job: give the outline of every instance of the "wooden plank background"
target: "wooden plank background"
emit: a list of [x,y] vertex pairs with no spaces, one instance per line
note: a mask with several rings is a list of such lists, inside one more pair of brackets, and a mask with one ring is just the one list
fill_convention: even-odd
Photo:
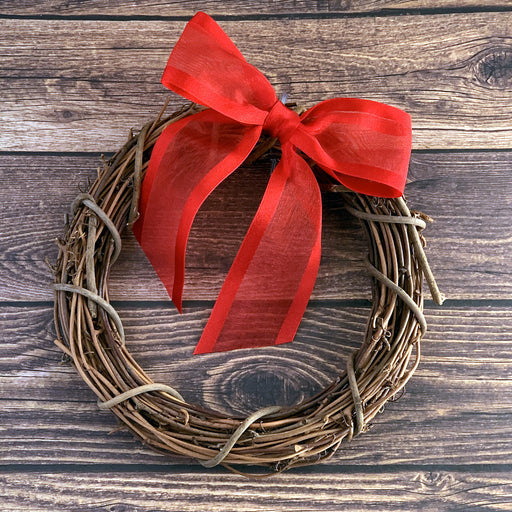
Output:
[[71,15],[84,16],[137,16],[190,17],[200,9],[218,17],[227,16],[291,15],[298,16],[317,14],[350,13],[357,15],[364,13],[401,13],[414,10],[433,11],[466,9],[471,10],[496,9],[503,11],[510,7],[508,0],[315,0],[249,0],[242,2],[235,0],[210,0],[168,1],[164,3],[159,0],[86,0],[49,0],[42,2],[35,0],[18,0],[14,2],[1,0],[2,13],[20,16],[67,16]]
[[[512,511],[512,261],[512,6],[508,0],[332,0],[236,1],[71,0],[0,0],[0,33],[2,105],[0,111],[0,322],[0,511],[290,511]],[[406,192],[410,205],[436,218],[427,231],[427,252],[441,288],[449,299],[443,308],[425,303],[429,330],[424,340],[422,361],[404,396],[375,419],[371,431],[343,446],[328,464],[295,470],[267,481],[246,480],[219,470],[206,470],[186,459],[156,455],[118,427],[112,414],[98,411],[94,397],[53,344],[51,274],[45,261],[56,258],[55,238],[63,233],[63,219],[74,196],[94,178],[101,153],[109,154],[123,143],[130,128],[136,128],[156,114],[168,94],[158,82],[167,56],[189,17],[198,9],[216,15],[245,56],[267,75],[277,90],[306,105],[341,94],[388,102],[412,113],[414,146]],[[361,262],[365,249],[360,229],[333,196],[324,196],[323,258],[314,295],[294,343],[252,352],[190,356],[218,291],[268,180],[268,161],[230,177],[206,202],[194,225],[189,248],[184,315],[177,314],[133,238],[126,233],[122,258],[111,276],[111,295],[123,320],[133,353],[152,377],[177,387],[187,398],[228,412],[249,413],[264,405],[293,403],[323,387],[344,367],[346,355],[360,343],[368,312],[369,284]],[[173,95],[171,110],[183,102]]]
[[[362,97],[390,103],[407,110],[414,120],[414,149],[492,148],[507,149],[512,135],[512,73],[509,68],[512,57],[512,11],[426,15],[331,18],[283,18],[263,20],[225,20],[223,26],[249,60],[266,74],[279,93],[286,92],[291,100],[310,105],[323,99],[340,95]],[[167,93],[160,83],[160,77],[172,45],[185,25],[185,21],[121,21],[80,19],[0,19],[3,34],[2,51],[4,69],[0,81],[4,96],[3,118],[13,129],[0,134],[0,143],[6,151],[113,151],[122,144],[129,128],[139,126],[160,109]],[[173,97],[171,109],[183,103],[178,97]],[[144,62],[143,68],[134,66],[134,62]]]

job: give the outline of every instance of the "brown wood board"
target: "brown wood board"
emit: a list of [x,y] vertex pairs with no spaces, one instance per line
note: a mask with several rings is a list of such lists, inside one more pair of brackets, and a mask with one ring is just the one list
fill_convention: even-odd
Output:
[[[406,193],[411,207],[431,215],[436,221],[424,230],[428,241],[427,252],[443,292],[451,299],[511,298],[512,283],[502,277],[512,272],[512,261],[507,255],[511,240],[510,219],[512,212],[512,152],[450,152],[413,154]],[[0,219],[4,228],[0,236],[0,278],[3,283],[0,294],[2,300],[52,300],[54,294],[49,287],[52,277],[45,260],[53,261],[57,254],[55,239],[64,234],[64,219],[74,198],[96,176],[96,168],[102,163],[98,155],[41,155],[11,154],[0,157]],[[270,162],[262,162],[259,166],[239,171],[220,186],[202,207],[194,224],[187,253],[187,276],[185,300],[214,300],[252,218],[268,180]],[[362,264],[366,247],[359,224],[345,212],[337,194],[324,195],[323,257],[313,299],[370,298],[370,285]],[[165,290],[131,234],[126,233],[123,256],[113,269],[111,291],[113,299],[162,300],[169,299]]]
[[[512,135],[510,120],[512,113],[512,44],[512,13],[474,13],[333,19],[280,19],[237,21],[225,21],[221,24],[249,61],[264,72],[279,93],[286,92],[290,100],[309,106],[321,100],[338,96],[354,96],[386,102],[406,110],[412,115],[415,149],[452,148],[509,148]],[[3,41],[1,45],[3,71],[0,82],[3,94],[1,145],[4,150],[61,151],[114,151],[123,144],[129,128],[140,126],[159,111],[169,92],[159,83],[170,50],[184,27],[182,21],[124,21],[0,19]],[[170,108],[182,106],[183,100],[174,94]]]
[[[512,442],[512,383],[510,378],[512,307],[493,309],[465,304],[458,307],[428,308],[427,313],[429,328],[422,345],[423,358],[419,370],[407,386],[405,395],[376,417],[369,432],[342,447],[331,462],[342,464],[473,464],[506,464],[510,461]],[[208,314],[208,308],[197,305],[181,316],[164,305],[148,305],[129,302],[117,306],[127,332],[127,342],[133,355],[154,380],[175,386],[190,402],[209,406],[231,414],[247,414],[267,405],[291,405],[309,397],[330,383],[344,366],[347,355],[360,344],[369,309],[338,304],[317,304],[306,313],[295,342],[257,351],[248,350],[192,357],[192,352]],[[52,343],[54,338],[51,307],[41,306],[1,307],[6,339],[0,346],[0,402],[3,406],[0,421],[0,463],[51,464],[111,464],[179,464],[191,461],[154,454],[126,431],[116,432],[117,422],[111,413],[98,411],[95,397],[69,364],[62,363],[62,355]]]
[[2,14],[25,16],[43,15],[50,16],[103,16],[107,17],[132,16],[192,17],[199,9],[211,15],[230,16],[294,15],[334,14],[339,13],[355,14],[362,13],[374,13],[379,14],[397,11],[464,9],[506,8],[511,6],[506,0],[341,0],[282,0],[278,1],[268,0],[261,1],[255,0],[244,1],[232,0],[205,0],[171,1],[163,2],[159,0],[86,0],[48,0],[43,3],[33,0],[18,0],[14,2],[3,0],[0,4]]
[[[468,472],[450,468],[438,471],[410,468],[382,471],[377,481],[374,474],[353,468],[335,467],[328,473],[286,474],[270,481],[253,481],[235,480],[229,475],[214,473],[206,475],[188,471],[151,473],[137,472],[91,472],[84,468],[81,472],[63,470],[56,474],[42,470],[36,473],[11,473],[0,476],[0,484],[3,490],[0,506],[9,511],[25,510],[47,512],[76,511],[78,506],[81,510],[154,512],[159,510],[182,512],[193,511],[224,512],[228,511],[273,512],[299,510],[307,512],[329,511],[359,512],[365,510],[378,510],[382,512],[409,512],[416,509],[425,512],[449,511],[454,512],[509,512],[512,501],[512,490],[508,474],[496,471],[476,471]],[[354,489],[365,489],[360,493],[354,493]],[[20,508],[20,503],[29,508]]]

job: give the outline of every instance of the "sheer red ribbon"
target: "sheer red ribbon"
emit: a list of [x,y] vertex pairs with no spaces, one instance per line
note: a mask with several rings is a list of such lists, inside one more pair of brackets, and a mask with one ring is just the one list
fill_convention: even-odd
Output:
[[193,220],[202,203],[215,188],[244,162],[264,130],[281,141],[282,157],[272,174],[260,205],[226,278],[195,352],[200,353],[279,344],[293,340],[314,285],[320,260],[321,202],[319,186],[310,167],[297,151],[305,153],[331,176],[355,192],[382,197],[399,197],[405,184],[411,147],[411,124],[409,114],[385,104],[354,98],[337,98],[321,102],[300,116],[278,100],[272,86],[261,72],[247,62],[232,42],[212,18],[200,12],[191,19],[172,52],[162,78],[164,86],[186,98],[209,108],[174,123],[165,129],[155,144],[143,184],[139,207],[140,217],[134,227],[136,237],[177,307],[181,311],[187,241]]

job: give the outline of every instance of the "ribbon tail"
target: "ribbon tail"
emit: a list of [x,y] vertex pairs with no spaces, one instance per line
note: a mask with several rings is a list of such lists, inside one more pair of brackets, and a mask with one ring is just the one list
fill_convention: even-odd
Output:
[[185,270],[185,252],[191,225],[200,206],[212,191],[228,176],[241,165],[259,139],[261,127],[241,125],[212,110],[205,110],[169,125],[163,132],[154,147],[142,187],[139,205],[140,216],[133,229],[135,236],[179,311],[182,311],[182,294]]
[[194,353],[220,352],[234,349],[264,346],[292,341],[306,307],[316,279],[320,258],[321,216],[321,198],[319,188],[313,173],[307,164],[290,145],[284,145],[282,158],[272,175],[261,203],[225,281],[206,327]]

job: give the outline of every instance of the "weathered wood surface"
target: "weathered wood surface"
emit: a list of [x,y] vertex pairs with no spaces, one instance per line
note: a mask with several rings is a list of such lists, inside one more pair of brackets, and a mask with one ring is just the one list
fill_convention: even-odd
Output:
[[[325,18],[302,19],[226,20],[222,24],[248,60],[264,72],[279,92],[287,92],[290,98],[306,105],[337,96],[355,96],[387,102],[407,110],[413,118],[415,148],[509,148],[512,135],[510,120],[512,113],[512,11],[335,19]],[[1,146],[3,150],[60,151],[113,151],[124,142],[128,128],[140,126],[159,111],[167,93],[159,81],[170,50],[184,27],[184,21],[127,21],[8,19],[0,19],[2,63],[3,70],[0,85],[3,95]],[[173,96],[171,108],[184,103],[179,97]]]
[[[506,0],[217,1],[79,0],[0,0],[0,34],[2,105],[0,112],[0,323],[0,512],[110,511],[328,511],[487,512],[512,510],[512,343],[512,264],[509,256],[512,239],[512,5]],[[429,329],[422,345],[422,361],[404,396],[375,418],[372,429],[341,448],[329,463],[288,473],[267,481],[240,479],[221,470],[206,470],[185,459],[156,455],[118,426],[112,413],[98,411],[95,398],[53,343],[51,275],[44,261],[57,255],[53,240],[63,232],[64,216],[78,190],[94,177],[100,154],[114,151],[124,143],[127,132],[156,114],[168,94],[158,82],[167,57],[187,18],[199,9],[222,15],[222,25],[249,60],[265,72],[277,90],[306,105],[338,95],[367,97],[405,108],[413,115],[414,149],[406,194],[412,207],[433,215],[436,222],[426,230],[427,253],[441,287],[451,300],[441,309],[426,303]],[[323,259],[318,282],[296,342],[268,349],[190,357],[215,297],[265,187],[268,168],[263,164],[230,177],[206,202],[194,226],[188,253],[185,314],[178,315],[131,236],[125,236],[123,255],[111,278],[111,295],[125,325],[131,350],[153,379],[174,385],[189,399],[234,414],[246,414],[268,404],[299,401],[327,384],[344,366],[347,353],[359,345],[365,327],[369,286],[360,261],[365,249],[360,230],[333,196],[325,196]],[[170,108],[183,104],[174,96]]]
[[[512,281],[503,277],[512,274],[512,261],[508,254],[512,236],[510,221],[512,210],[512,152],[460,152],[413,154],[406,193],[412,208],[419,209],[434,217],[435,221],[424,233],[429,242],[427,252],[441,288],[450,299],[507,298],[512,297]],[[44,260],[54,261],[56,253],[55,239],[64,233],[64,216],[77,193],[88,186],[88,180],[94,179],[100,160],[98,155],[13,155],[4,155],[0,160],[0,222],[4,227],[0,236],[0,299],[5,300],[52,300],[53,294],[49,286],[52,276]],[[214,300],[266,186],[269,165],[262,162],[261,166],[239,171],[219,187],[200,210],[192,231],[187,256],[186,299]],[[334,194],[326,195],[324,208],[323,257],[313,299],[369,298],[370,288],[362,263],[366,248],[358,223],[343,210],[341,200]],[[130,232],[125,238],[123,257],[113,269],[111,288],[112,299],[163,300],[169,297]]]
[[449,9],[494,8],[508,8],[511,4],[506,0],[334,0],[251,0],[247,1],[229,0],[212,0],[200,1],[196,0],[163,2],[159,0],[47,0],[43,2],[36,0],[0,0],[0,14],[31,16],[37,15],[56,16],[91,16],[98,15],[106,17],[127,16],[155,16],[172,17],[183,16],[190,17],[200,9],[211,15],[229,16],[307,14],[360,13],[376,13],[424,9],[443,10]]
[[[387,405],[384,414],[377,416],[371,430],[340,449],[331,463],[349,465],[415,464],[420,465],[508,464],[512,455],[512,383],[510,378],[512,307],[493,309],[464,305],[427,310],[427,319],[430,328],[422,345],[422,363],[401,400]],[[364,331],[368,309],[337,304],[326,306],[321,303],[308,310],[295,342],[254,352],[246,351],[190,357],[208,315],[209,308],[196,306],[181,316],[165,305],[147,306],[136,303],[124,303],[117,307],[127,330],[127,343],[134,356],[153,379],[176,387],[187,399],[232,414],[247,414],[267,405],[297,403],[327,385],[344,368],[347,355],[359,345]],[[110,433],[118,426],[113,414],[97,410],[95,397],[69,364],[61,363],[62,355],[52,342],[54,338],[51,306],[0,307],[3,323],[3,339],[0,345],[0,404],[0,464],[179,464],[187,461],[174,457],[164,457],[153,453],[125,431]]]
[[[230,475],[181,471],[177,473],[161,472],[157,473],[129,472],[90,473],[85,468],[80,472],[47,473],[43,470],[36,473],[11,473],[0,476],[6,511],[54,512],[84,510],[96,512],[152,512],[162,510],[224,512],[228,511],[273,512],[306,511],[359,512],[369,510],[384,512],[408,512],[415,510],[426,512],[509,512],[512,504],[512,489],[508,473],[493,471],[476,471],[469,473],[457,469],[431,470],[418,469],[388,470],[377,475],[352,469],[334,467],[332,473],[299,472],[295,474],[286,474],[272,480],[237,482]],[[354,489],[361,489],[361,493],[354,493]]]

